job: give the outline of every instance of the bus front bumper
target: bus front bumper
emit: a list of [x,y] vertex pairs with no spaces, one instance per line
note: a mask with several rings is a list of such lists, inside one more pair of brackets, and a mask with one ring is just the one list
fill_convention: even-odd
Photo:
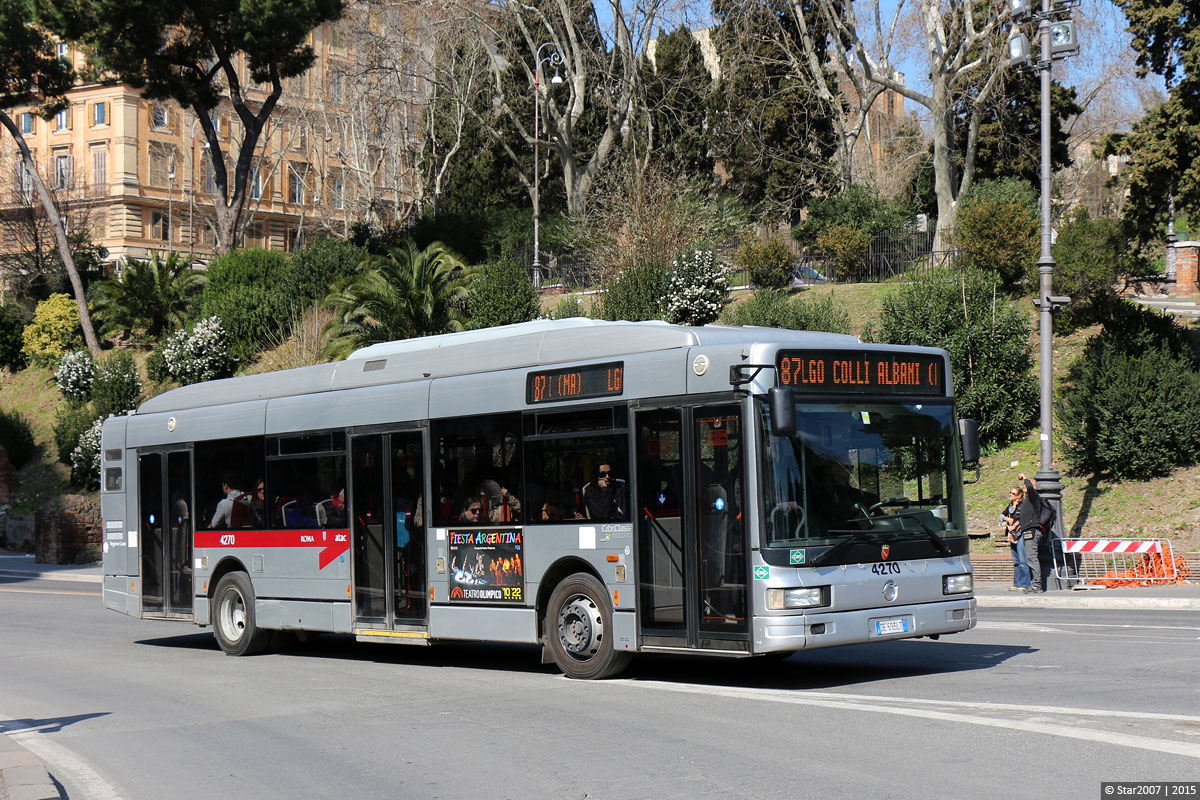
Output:
[[850,610],[823,610],[789,616],[755,616],[754,621],[754,651],[758,653],[801,650],[962,632],[975,626],[977,620],[976,601],[972,596],[928,603]]

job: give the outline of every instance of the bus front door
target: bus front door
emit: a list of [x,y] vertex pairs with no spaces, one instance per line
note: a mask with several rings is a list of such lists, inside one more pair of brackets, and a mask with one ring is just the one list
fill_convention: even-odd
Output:
[[365,629],[396,630],[424,626],[427,614],[425,570],[425,529],[421,516],[425,510],[421,498],[424,489],[422,432],[406,431],[354,437],[351,444],[352,465],[350,505],[354,553],[354,590],[356,626]]
[[140,579],[143,616],[190,618],[193,608],[192,562],[193,542],[191,483],[191,452],[186,450],[143,454],[139,456],[140,550]]
[[737,404],[644,410],[637,413],[637,473],[639,622],[642,646],[743,652],[749,649],[746,589],[746,534],[744,514],[741,413]]

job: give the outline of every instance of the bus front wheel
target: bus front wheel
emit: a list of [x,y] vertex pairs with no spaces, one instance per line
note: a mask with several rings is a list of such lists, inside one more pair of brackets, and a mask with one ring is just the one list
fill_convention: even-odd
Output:
[[237,656],[252,655],[263,651],[270,641],[272,632],[258,627],[255,620],[254,593],[248,576],[243,572],[231,572],[220,579],[214,595],[214,634],[221,649],[226,655]]
[[584,573],[577,573],[568,577],[557,586],[550,598],[543,625],[548,648],[557,666],[569,677],[579,679],[599,679],[613,676],[622,671],[629,662],[630,653],[615,650],[613,632],[613,613],[605,587],[594,576]]

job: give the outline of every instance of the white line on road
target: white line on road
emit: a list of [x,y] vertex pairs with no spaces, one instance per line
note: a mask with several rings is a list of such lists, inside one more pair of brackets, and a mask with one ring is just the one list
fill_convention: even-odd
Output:
[[123,800],[123,796],[110,784],[99,775],[84,761],[69,749],[37,732],[8,733],[8,735],[36,755],[47,764],[48,771],[69,788],[77,790],[77,794],[90,800]]
[[[1148,720],[1153,719],[1200,723],[1200,717],[1151,713],[1138,713],[1093,709],[937,700],[815,692],[706,686],[631,679],[607,681],[605,685],[628,685],[682,693],[726,697],[737,699],[823,707],[921,718],[1030,732],[1171,754],[1200,759],[1200,745],[1136,735],[1086,729],[1043,722],[998,718],[925,709],[898,707],[906,704],[918,704],[975,710],[1014,711],[1020,713],[1044,713],[1070,716],[1123,717]],[[881,703],[899,704],[890,706]]]
[[1079,623],[1071,622],[1051,623],[1001,622],[980,620],[975,627],[980,628],[1021,630],[1056,630],[1061,627],[1085,627],[1126,629],[1135,630],[1171,630],[1200,631],[1200,627],[1194,626],[1138,625],[1107,623]]

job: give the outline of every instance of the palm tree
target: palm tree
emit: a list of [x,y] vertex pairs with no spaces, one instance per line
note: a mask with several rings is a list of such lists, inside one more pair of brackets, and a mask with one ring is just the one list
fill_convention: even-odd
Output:
[[326,328],[325,356],[332,358],[344,358],[353,350],[379,342],[419,337],[463,330],[466,314],[467,284],[473,274],[460,259],[441,242],[434,242],[422,251],[409,239],[386,256],[368,256],[361,272],[330,292],[325,301],[334,311],[335,317]]
[[119,278],[104,280],[98,287],[94,306],[96,315],[102,321],[104,334],[142,330],[148,338],[155,339],[165,332],[180,327],[186,318],[195,299],[204,285],[204,274],[192,268],[191,258],[171,252],[163,260],[158,253],[153,253],[149,261],[128,257]]

